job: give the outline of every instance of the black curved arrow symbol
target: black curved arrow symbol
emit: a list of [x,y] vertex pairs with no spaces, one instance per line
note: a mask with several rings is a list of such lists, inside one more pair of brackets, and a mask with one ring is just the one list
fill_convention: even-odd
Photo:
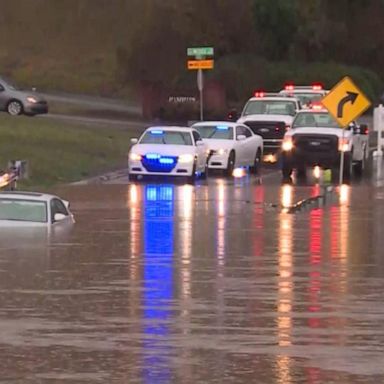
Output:
[[344,117],[343,116],[343,112],[345,104],[346,104],[349,102],[352,104],[354,104],[359,95],[358,93],[347,91],[347,95],[342,99],[340,101],[338,105],[337,113],[337,117],[340,118]]

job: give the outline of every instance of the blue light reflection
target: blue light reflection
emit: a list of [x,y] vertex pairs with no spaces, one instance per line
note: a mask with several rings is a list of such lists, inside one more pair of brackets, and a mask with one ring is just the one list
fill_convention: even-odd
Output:
[[173,264],[174,242],[174,185],[158,185],[154,186],[148,185],[145,189],[144,214],[144,292],[143,297],[144,315],[144,361],[143,378],[145,383],[168,383],[171,379],[171,371],[169,355],[168,336],[170,332],[171,302],[173,295]]

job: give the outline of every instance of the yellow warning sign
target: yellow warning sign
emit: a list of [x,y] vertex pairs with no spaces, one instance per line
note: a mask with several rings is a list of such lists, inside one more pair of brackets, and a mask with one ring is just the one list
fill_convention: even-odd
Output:
[[371,103],[368,99],[349,77],[344,77],[321,101],[324,106],[343,128],[347,126],[351,122],[357,118],[370,107]]

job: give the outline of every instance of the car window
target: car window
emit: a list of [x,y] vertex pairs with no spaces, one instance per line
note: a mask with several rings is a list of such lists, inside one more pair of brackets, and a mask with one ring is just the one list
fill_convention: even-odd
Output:
[[4,91],[5,90],[4,86],[0,83],[0,91]]
[[328,113],[315,113],[310,112],[306,113],[299,113],[296,117],[292,124],[292,128],[309,127],[313,127],[340,128],[340,127],[333,117]]
[[202,139],[199,133],[200,132],[194,131],[192,132],[195,143],[195,145],[197,141],[201,141]]
[[254,114],[270,114],[285,115],[289,115],[294,116],[296,108],[296,103],[293,101],[271,100],[251,100],[246,104],[243,114],[244,116]]
[[47,223],[47,207],[45,202],[40,201],[26,200],[7,198],[0,198],[0,220],[20,221],[24,221],[40,223]]
[[200,125],[195,127],[198,131],[203,139],[210,139],[229,140],[233,140],[234,136],[234,132],[233,127],[226,125]]
[[193,144],[192,137],[190,132],[175,131],[166,131],[154,129],[149,131],[145,132],[140,141],[140,144],[154,144],[177,145],[183,145],[192,146]]
[[55,214],[59,213],[64,215],[66,216],[70,215],[69,214],[65,206],[61,200],[57,199],[52,199],[51,202],[51,221],[54,222],[54,218]]
[[252,133],[250,129],[247,127],[243,127],[245,126],[241,127],[243,129],[243,133],[241,133],[247,137],[247,138],[252,137]]

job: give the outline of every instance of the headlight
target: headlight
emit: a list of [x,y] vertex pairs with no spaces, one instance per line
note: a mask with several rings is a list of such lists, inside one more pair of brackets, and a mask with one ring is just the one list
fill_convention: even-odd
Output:
[[293,144],[292,137],[285,137],[282,144],[282,150],[285,151],[291,151],[293,148]]
[[194,156],[190,154],[186,154],[179,156],[179,163],[189,163],[193,162],[194,158]]
[[27,99],[28,102],[33,103],[37,103],[38,101],[37,99],[31,96],[28,96]]
[[217,152],[218,155],[223,155],[227,153],[228,153],[228,149],[218,149]]
[[343,152],[347,152],[349,149],[349,139],[347,138],[339,138],[339,151]]
[[129,156],[130,160],[135,161],[141,161],[142,157],[141,155],[135,153],[131,153]]

